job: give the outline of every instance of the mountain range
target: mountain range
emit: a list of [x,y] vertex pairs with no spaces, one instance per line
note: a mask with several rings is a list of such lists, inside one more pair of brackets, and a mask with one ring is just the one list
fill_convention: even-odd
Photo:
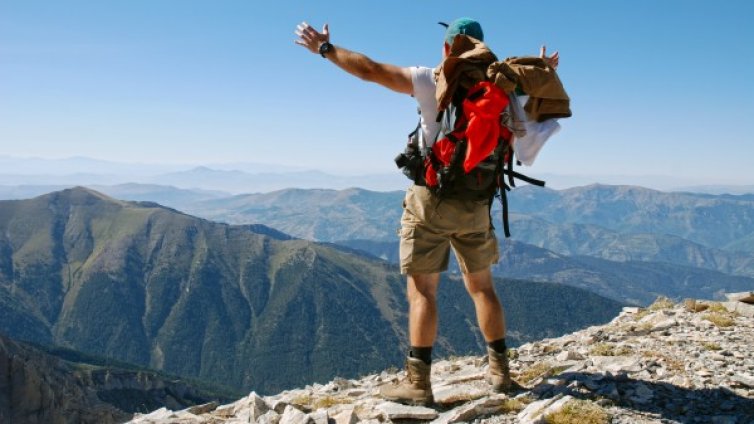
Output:
[[[301,188],[340,189],[355,187],[384,191],[404,190],[410,182],[389,163],[383,168],[345,172],[337,169],[337,164],[325,164],[328,169],[315,169],[309,166],[237,161],[222,163],[184,164],[174,163],[131,163],[82,157],[54,159],[0,155],[0,185],[65,185],[69,187],[77,185],[116,185],[130,183],[172,185],[184,189],[204,189],[237,193],[265,192],[295,187]],[[728,184],[715,180],[666,175],[593,175],[536,173],[531,176],[546,180],[549,187],[560,189],[583,186],[598,183],[616,185],[632,184],[667,191],[684,191],[715,194],[754,194],[754,185]]]
[[[501,260],[491,268],[494,276],[563,284],[584,289],[621,302],[646,306],[660,296],[678,299],[693,297],[712,299],[722,299],[722,293],[754,289],[754,278],[726,274],[722,272],[662,262],[640,261],[614,261],[588,256],[574,256],[564,255],[545,249],[513,240],[500,241]],[[342,242],[342,244],[394,263],[399,263],[398,241],[382,242],[367,240],[351,240]],[[461,272],[452,254],[449,266],[450,271],[456,274]]]
[[[613,261],[640,261],[659,262],[718,271],[734,275],[754,277],[754,195],[715,195],[684,193],[668,193],[637,187],[596,185],[557,191],[529,186],[517,188],[509,194],[512,238],[563,255],[590,256]],[[186,211],[215,220],[237,224],[263,223],[295,236],[312,240],[350,243],[355,240],[386,241],[397,240],[396,232],[402,209],[403,192],[374,192],[361,189],[333,190],[312,190],[290,189],[270,193],[241,195],[200,201],[186,206]],[[493,223],[500,228],[500,209],[496,202],[492,211]]]
[[[698,221],[700,214],[713,214],[721,220],[719,225],[694,230],[703,241],[727,232],[726,244],[744,246],[752,226],[748,215],[754,206],[751,195],[740,196],[681,193],[666,193],[635,187],[597,186],[558,191],[522,186],[511,193],[513,239],[531,246],[529,257],[548,257],[547,264],[531,260],[528,265],[498,267],[500,275],[531,280],[560,282],[581,287],[604,287],[599,293],[627,302],[644,304],[653,300],[655,295],[714,297],[717,292],[747,285],[748,281],[736,277],[754,277],[754,255],[750,252],[713,247],[682,237],[687,235],[641,232],[642,228],[656,228],[655,214],[638,212],[644,209],[672,211],[676,221],[688,222],[687,227]],[[262,194],[228,196],[220,192],[186,190],[171,187],[129,184],[96,187],[115,197],[136,200],[154,200],[205,218],[238,224],[263,223],[301,238],[338,243],[356,248],[387,260],[397,261],[396,231],[401,212],[402,192],[376,192],[360,189],[335,190],[291,189]],[[619,297],[605,287],[632,280],[641,282],[638,290],[618,290]],[[627,229],[615,225],[623,219],[635,223]],[[492,211],[493,222],[500,222],[497,206]],[[577,212],[583,199],[585,215],[582,220]],[[511,251],[505,240],[499,235],[502,250]],[[538,255],[534,246],[550,251],[547,255]]]
[[[25,200],[0,201],[0,331],[15,339],[53,345],[223,385],[235,390],[256,390],[263,393],[340,376],[353,376],[401,363],[406,347],[405,284],[394,265],[344,247],[296,239],[263,225],[230,225],[203,220],[152,202],[123,202],[89,189],[76,187]],[[511,344],[557,335],[610,319],[623,305],[590,292],[563,285],[499,279],[496,284],[507,311]],[[438,355],[473,352],[484,346],[474,320],[473,306],[457,277],[450,275],[443,280],[439,303],[443,323],[437,346]]]

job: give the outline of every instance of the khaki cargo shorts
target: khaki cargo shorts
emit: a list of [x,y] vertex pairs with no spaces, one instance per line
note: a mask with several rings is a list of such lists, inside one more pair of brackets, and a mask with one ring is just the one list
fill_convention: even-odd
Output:
[[439,199],[425,187],[413,185],[406,192],[400,231],[400,266],[402,274],[420,274],[441,272],[447,270],[450,250],[452,246],[463,273],[470,273],[484,270],[499,261],[498,244],[490,222],[488,201],[471,201],[451,199]]

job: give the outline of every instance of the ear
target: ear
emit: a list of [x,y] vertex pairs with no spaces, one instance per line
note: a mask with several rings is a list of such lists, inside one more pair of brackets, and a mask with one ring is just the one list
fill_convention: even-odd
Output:
[[445,41],[443,51],[445,56],[448,56],[450,52],[451,46],[446,42]]

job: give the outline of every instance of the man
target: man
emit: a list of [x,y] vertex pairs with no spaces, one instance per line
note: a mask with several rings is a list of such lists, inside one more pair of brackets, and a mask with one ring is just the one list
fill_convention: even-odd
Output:
[[[504,312],[495,292],[490,266],[499,260],[497,243],[490,221],[488,202],[447,199],[441,201],[424,186],[414,185],[408,189],[404,203],[404,212],[401,220],[400,263],[402,273],[407,275],[407,294],[409,305],[409,330],[410,348],[406,362],[407,379],[399,384],[384,386],[380,392],[384,398],[405,403],[427,405],[433,403],[430,380],[431,354],[437,331],[436,294],[441,272],[447,269],[450,247],[452,246],[462,271],[465,286],[474,303],[479,325],[488,346],[489,365],[486,378],[495,391],[507,391],[517,386],[510,376],[506,350]],[[305,22],[297,26],[298,44],[330,61],[345,71],[364,80],[376,83],[394,91],[413,96],[419,104],[425,140],[434,141],[441,126],[436,121],[438,105],[435,95],[436,83],[433,69],[424,67],[402,67],[376,62],[362,54],[331,44],[328,24],[319,32]],[[444,39],[443,59],[449,55],[455,37],[461,33],[483,42],[484,36],[480,24],[472,19],[461,18],[448,25]],[[554,68],[558,63],[558,53],[546,58],[543,46],[540,55]]]

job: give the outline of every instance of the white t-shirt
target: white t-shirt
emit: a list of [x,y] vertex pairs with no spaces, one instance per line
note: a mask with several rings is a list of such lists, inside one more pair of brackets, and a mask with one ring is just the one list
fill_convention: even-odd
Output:
[[438,112],[436,107],[438,106],[435,95],[436,87],[436,83],[433,69],[425,67],[411,67],[410,69],[413,88],[413,97],[417,100],[421,114],[421,124],[427,144],[430,146],[434,143],[436,136],[440,129],[440,123],[436,122]]

